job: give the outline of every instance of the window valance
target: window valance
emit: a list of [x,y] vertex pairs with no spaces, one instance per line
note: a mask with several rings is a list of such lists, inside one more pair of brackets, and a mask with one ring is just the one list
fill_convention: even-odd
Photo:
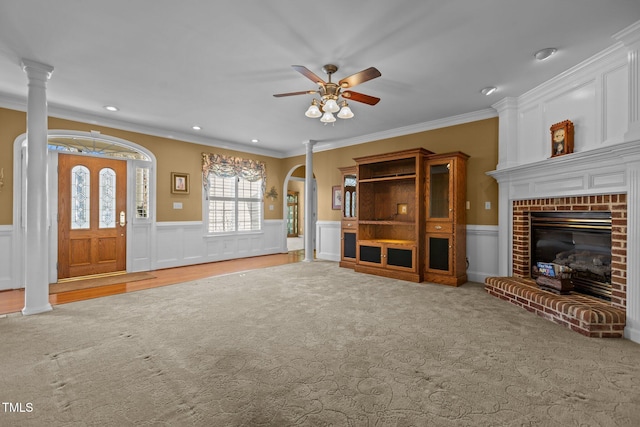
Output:
[[260,161],[218,154],[208,153],[202,153],[203,165],[202,163],[203,180],[203,184],[205,188],[205,194],[208,194],[209,174],[224,178],[237,177],[253,183],[262,179],[262,193],[265,194],[266,184],[266,164]]

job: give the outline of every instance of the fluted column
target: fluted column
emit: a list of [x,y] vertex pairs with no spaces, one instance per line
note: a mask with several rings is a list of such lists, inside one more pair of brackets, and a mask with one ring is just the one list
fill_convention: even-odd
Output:
[[314,206],[313,163],[313,147],[317,141],[309,140],[304,143],[306,147],[306,160],[305,183],[305,195],[304,218],[304,244],[305,254],[304,261],[311,262],[314,258],[314,241],[315,229]]
[[52,310],[49,300],[48,264],[49,260],[48,200],[47,121],[47,107],[46,84],[53,70],[51,66],[28,60],[22,60],[22,66],[28,77],[26,177],[25,242],[25,251],[22,255],[25,265],[25,305],[22,311],[24,315],[35,314]]

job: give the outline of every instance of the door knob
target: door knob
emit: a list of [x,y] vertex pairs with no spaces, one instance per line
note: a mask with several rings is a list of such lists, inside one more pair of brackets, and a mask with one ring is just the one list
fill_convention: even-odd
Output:
[[120,219],[119,223],[121,227],[124,227],[126,224],[126,216],[125,211],[121,211],[120,214]]

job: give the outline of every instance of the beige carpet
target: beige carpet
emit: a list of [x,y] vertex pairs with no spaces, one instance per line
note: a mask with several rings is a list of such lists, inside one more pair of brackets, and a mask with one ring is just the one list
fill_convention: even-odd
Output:
[[0,393],[3,402],[31,403],[32,412],[14,413],[0,412],[0,425],[39,426],[298,426],[640,426],[640,345],[629,341],[587,338],[486,294],[481,284],[469,283],[459,288],[405,282],[355,273],[332,262],[305,262],[205,279],[190,283],[56,306],[52,312],[26,317],[16,314],[0,319],[2,383]]
[[77,290],[88,289],[96,287],[133,282],[142,280],[151,279],[155,277],[153,274],[146,272],[134,273],[122,274],[110,276],[67,281],[66,282],[50,284],[49,287],[49,293],[52,294]]

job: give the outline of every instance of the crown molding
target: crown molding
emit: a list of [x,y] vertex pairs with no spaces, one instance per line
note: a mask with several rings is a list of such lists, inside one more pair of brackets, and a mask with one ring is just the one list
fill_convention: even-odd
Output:
[[[498,117],[497,111],[492,108],[488,108],[478,111],[464,114],[417,124],[396,128],[352,138],[330,141],[332,142],[318,142],[314,148],[314,152],[327,151],[344,147],[367,143],[374,141],[407,135],[457,125],[463,124],[486,119]],[[284,158],[305,154],[304,148],[294,150],[286,152]]]
[[[184,142],[199,144],[207,146],[272,157],[279,158],[283,157],[281,152],[233,142],[214,139],[166,129],[156,126],[151,126],[120,120],[108,118],[102,116],[71,108],[49,103],[48,106],[48,116],[68,120],[107,127]],[[26,98],[0,92],[0,107],[26,112],[27,107]]]
[[[277,158],[287,158],[305,154],[304,141],[299,148],[293,150],[281,152],[243,144],[192,135],[187,133],[177,132],[159,127],[145,125],[109,118],[79,110],[54,104],[48,104],[48,116],[102,126],[175,140],[248,153],[262,155]],[[492,108],[488,108],[478,111],[436,120],[392,129],[351,138],[322,143],[318,142],[313,148],[314,152],[325,151],[355,145],[447,127],[485,119],[498,117],[496,110]],[[26,98],[18,96],[0,92],[0,107],[26,112]]]

